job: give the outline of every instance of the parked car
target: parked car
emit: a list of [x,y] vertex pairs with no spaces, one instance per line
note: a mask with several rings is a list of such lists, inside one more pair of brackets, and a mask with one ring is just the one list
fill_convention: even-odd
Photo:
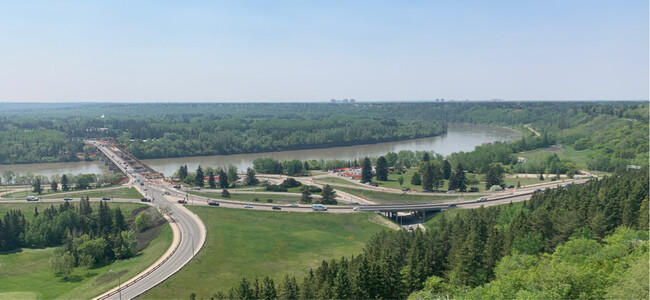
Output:
[[187,204],[187,201],[183,199],[177,201],[179,202],[177,203],[182,204]]
[[409,191],[409,188],[402,188],[402,191],[407,192],[405,191]]
[[109,197],[103,197],[102,200],[111,200],[111,198]]
[[149,202],[153,201],[149,198],[141,198],[141,200],[140,198],[141,202]]
[[62,200],[70,201],[68,200],[74,200],[70,197],[67,197]]
[[253,206],[249,204],[247,204],[243,206],[245,207],[243,208],[253,208]]
[[409,225],[408,228],[409,231],[414,231],[414,227],[411,225]]
[[210,206],[218,206],[220,205],[217,201],[211,200],[213,201],[209,201],[208,204]]
[[475,200],[478,202],[483,202],[487,201],[487,198],[485,197],[480,197]]
[[182,188],[181,187],[180,185],[174,185],[173,188],[178,189]]
[[275,210],[281,210],[281,207],[277,206],[273,206],[272,209]]

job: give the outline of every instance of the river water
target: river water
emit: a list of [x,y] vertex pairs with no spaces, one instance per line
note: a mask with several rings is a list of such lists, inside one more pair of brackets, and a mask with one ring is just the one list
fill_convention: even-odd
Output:
[[[398,152],[402,150],[423,151],[432,150],[443,155],[461,151],[472,151],[474,147],[488,142],[501,141],[511,141],[521,137],[521,133],[508,128],[486,125],[462,124],[448,124],[448,134],[434,137],[402,141],[373,144],[330,148],[245,154],[224,155],[155,159],[147,159],[142,162],[170,177],[182,165],[187,165],[190,171],[196,170],[199,164],[203,167],[224,167],[230,164],[235,165],[240,172],[251,166],[254,159],[261,157],[271,157],[280,161],[295,159],[303,160],[320,159],[330,160],[334,159],[347,160],[353,160],[357,158],[381,156],[389,152]],[[6,165],[0,165],[0,173],[5,170],[12,170],[18,174],[30,173],[45,175],[71,173],[75,174],[86,173],[99,173],[110,172],[101,162],[77,162],[73,163],[53,163]]]

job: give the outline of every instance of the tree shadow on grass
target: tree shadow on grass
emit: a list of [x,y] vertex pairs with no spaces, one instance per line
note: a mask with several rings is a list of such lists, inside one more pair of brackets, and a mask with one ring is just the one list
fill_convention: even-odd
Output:
[[77,275],[70,275],[66,278],[61,278],[61,282],[67,282],[72,283],[79,282],[84,279],[82,278],[84,277]]

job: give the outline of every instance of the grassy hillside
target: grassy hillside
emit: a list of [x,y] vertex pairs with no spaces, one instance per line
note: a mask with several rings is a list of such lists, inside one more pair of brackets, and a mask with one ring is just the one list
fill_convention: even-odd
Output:
[[168,299],[173,298],[179,299],[186,298],[194,291],[198,298],[210,298],[216,291],[225,291],[238,283],[242,277],[269,276],[278,280],[286,274],[303,277],[309,269],[316,266],[323,260],[358,254],[373,234],[385,228],[370,221],[377,215],[364,213],[356,214],[330,214],[251,211],[233,209],[203,207],[188,207],[200,216],[208,228],[208,237],[204,247],[193,261],[172,277],[144,295],[144,298]]

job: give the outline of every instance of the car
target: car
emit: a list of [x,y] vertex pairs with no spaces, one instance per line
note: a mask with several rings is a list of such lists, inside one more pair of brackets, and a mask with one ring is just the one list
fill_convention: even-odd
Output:
[[409,191],[409,188],[402,188],[402,191],[406,192]]
[[408,226],[408,231],[414,231],[414,227],[411,225]]
[[141,200],[140,198],[141,202],[149,202],[153,201],[149,198],[141,198]]
[[70,197],[67,197],[62,200],[70,201],[68,200],[74,200]]
[[181,187],[180,185],[174,185],[173,188],[178,189],[182,188]]
[[201,187],[199,186],[197,186],[192,189],[194,190],[201,190]]
[[142,189],[145,191],[149,190],[145,187],[145,188]]
[[296,207],[300,206],[296,203],[293,203],[288,206],[290,207]]
[[111,198],[109,197],[103,197],[102,200],[111,200]]
[[281,210],[281,207],[277,206],[273,206],[272,209],[275,210]]
[[243,206],[245,207],[243,208],[253,208],[253,206],[249,204],[247,204]]
[[454,190],[449,190],[445,193],[450,194],[452,194],[457,192]]
[[170,192],[169,191],[165,191],[164,194],[165,195],[170,195]]
[[450,204],[449,203],[448,208],[455,208],[458,206],[455,204]]
[[353,211],[360,211],[360,207],[355,207],[354,206]]
[[480,197],[475,200],[478,202],[483,202],[487,201],[487,198],[485,197]]
[[535,189],[534,192],[542,192],[542,190],[538,188],[539,189]]
[[187,201],[183,199],[177,201],[179,202],[177,203],[182,204],[187,204]]
[[220,204],[216,201],[209,201],[208,204],[210,206],[219,206]]
[[516,187],[513,185],[509,185],[507,188],[511,189]]
[[563,185],[565,186],[563,187],[568,187],[572,184],[568,183]]
[[38,197],[32,196],[27,196],[26,199],[28,201],[38,201],[39,199]]
[[142,182],[140,182],[140,186],[144,186],[144,183]]

